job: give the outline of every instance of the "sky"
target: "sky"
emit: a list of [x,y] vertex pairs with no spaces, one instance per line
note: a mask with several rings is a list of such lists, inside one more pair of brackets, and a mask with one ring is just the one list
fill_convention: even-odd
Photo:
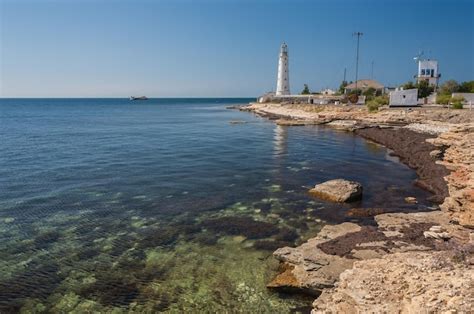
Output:
[[474,80],[474,0],[334,0],[330,1],[276,0],[187,0],[152,1],[148,0],[0,0],[0,97],[127,97],[131,95],[145,95],[151,97],[255,97],[269,91],[275,90],[279,48],[282,42],[288,43],[289,55],[290,88],[293,93],[299,93],[306,82],[313,92],[325,88],[337,88],[341,82],[346,68],[348,82],[355,79],[356,39],[353,32],[363,32],[360,43],[359,79],[372,78],[372,61],[374,78],[386,86],[396,86],[413,79],[418,67],[413,59],[422,49],[426,58],[438,59],[442,80],[455,79],[459,81]]

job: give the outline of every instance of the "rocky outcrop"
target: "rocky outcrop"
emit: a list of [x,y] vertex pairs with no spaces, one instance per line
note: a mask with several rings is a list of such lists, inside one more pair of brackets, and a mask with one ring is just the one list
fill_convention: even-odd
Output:
[[315,187],[309,190],[310,194],[324,200],[335,202],[349,202],[357,200],[362,197],[362,187],[359,183],[342,179],[334,179],[315,185]]
[[286,247],[275,250],[274,255],[281,263],[281,272],[267,287],[284,290],[297,290],[308,293],[316,294],[320,293],[326,288],[332,287],[338,280],[341,273],[346,270],[351,268],[355,261],[382,257],[387,254],[410,251],[427,251],[435,249],[438,242],[444,243],[434,238],[427,237],[423,234],[430,231],[433,226],[440,226],[448,235],[455,231],[453,226],[447,227],[449,223],[440,211],[410,214],[392,213],[375,216],[379,228],[358,225],[353,223],[345,223],[325,226],[315,238],[310,239],[305,243],[295,248]]
[[319,248],[318,245],[349,233],[360,231],[361,227],[356,224],[350,223],[344,223],[333,226],[325,226],[316,237],[309,240],[300,246],[295,248],[286,247],[278,249],[273,253],[274,257],[282,263],[282,272],[267,286],[270,288],[288,291],[289,290],[297,290],[317,295],[325,288],[332,287],[337,280],[341,272],[351,267],[355,260],[326,253]]
[[[397,209],[374,208],[370,209],[354,208],[347,212],[347,216],[370,217],[374,216],[378,228],[350,225],[350,230],[325,237],[324,232],[344,229],[343,225],[331,226],[321,234],[296,248],[283,248],[276,251],[275,256],[281,261],[282,273],[273,283],[273,287],[289,287],[323,293],[314,303],[314,313],[341,313],[369,312],[400,313],[471,311],[474,300],[473,288],[474,236],[474,112],[467,110],[451,110],[438,108],[398,109],[381,110],[370,114],[364,106],[333,106],[262,104],[252,104],[246,109],[271,118],[298,120],[298,124],[325,124],[331,127],[350,131],[390,148],[406,164],[417,171],[419,177],[415,183],[434,194],[431,200],[440,204],[441,211],[425,213],[380,213],[391,212]],[[417,199],[407,198],[406,202],[415,203]]]
[[474,123],[461,125],[454,128],[449,132],[441,134],[439,137],[427,140],[444,153],[441,159],[438,163],[444,166],[452,172],[445,178],[448,184],[449,194],[440,206],[449,215],[453,221],[469,228],[474,229]]
[[353,268],[342,273],[337,287],[323,292],[321,296],[313,303],[313,314],[320,313],[415,313],[470,312],[474,303],[473,284],[474,268],[463,261],[453,261],[452,257],[444,251],[439,252],[414,252],[390,254],[378,259],[374,259],[354,263]]

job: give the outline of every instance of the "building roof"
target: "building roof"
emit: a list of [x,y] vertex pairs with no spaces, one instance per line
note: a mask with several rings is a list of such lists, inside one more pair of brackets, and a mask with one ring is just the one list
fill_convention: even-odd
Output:
[[[371,88],[378,89],[383,89],[384,87],[383,85],[378,82],[374,80],[367,79],[357,80],[357,88],[360,89],[367,89],[373,87]],[[354,89],[356,88],[356,84],[355,83],[351,83],[344,88],[349,89]]]

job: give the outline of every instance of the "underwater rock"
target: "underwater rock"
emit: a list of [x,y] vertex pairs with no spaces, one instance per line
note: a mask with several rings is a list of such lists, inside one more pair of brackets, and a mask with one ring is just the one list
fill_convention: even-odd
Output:
[[281,228],[279,233],[275,236],[275,238],[277,241],[281,241],[292,242],[299,238],[299,235],[295,230],[287,228]]
[[179,236],[179,230],[173,227],[165,226],[165,227],[149,229],[144,233],[144,237],[139,241],[139,248],[147,248],[161,246],[169,246],[175,243]]
[[293,245],[293,242],[281,241],[261,240],[257,240],[253,245],[254,248],[258,250],[262,250],[273,251],[281,247]]
[[196,235],[192,240],[200,244],[209,246],[214,245],[217,243],[217,238],[214,233],[213,235],[211,232],[203,232],[201,233]]
[[39,264],[32,262],[27,270],[23,272],[20,272],[8,280],[0,281],[0,313],[18,313],[23,304],[26,300],[35,298],[45,300],[49,295],[53,294],[55,290],[64,278],[58,274],[59,270],[59,265],[52,261],[48,261],[47,264]]
[[342,179],[334,179],[318,184],[312,189],[308,192],[313,195],[321,199],[330,201],[335,202],[348,202],[357,200],[362,197],[362,187],[360,183],[355,182]]
[[89,259],[94,257],[100,254],[100,252],[98,249],[92,248],[86,248],[77,253],[77,257],[81,260]]
[[372,217],[381,214],[385,213],[390,210],[382,208],[381,208],[352,208],[346,212],[346,216],[351,217]]
[[38,235],[34,240],[34,246],[38,249],[46,248],[47,247],[55,242],[60,238],[61,234],[57,231],[48,231]]
[[134,301],[139,294],[138,285],[134,282],[129,281],[120,273],[112,271],[109,272],[96,274],[97,281],[90,285],[80,290],[79,294],[84,297],[93,299],[97,298],[99,302],[103,305],[121,306],[126,305]]
[[209,219],[202,222],[202,226],[207,229],[219,234],[236,235],[242,235],[250,239],[254,239],[265,238],[273,235],[279,233],[279,228],[272,224],[267,222],[257,221],[249,217],[244,217],[231,216],[227,217],[224,217]]

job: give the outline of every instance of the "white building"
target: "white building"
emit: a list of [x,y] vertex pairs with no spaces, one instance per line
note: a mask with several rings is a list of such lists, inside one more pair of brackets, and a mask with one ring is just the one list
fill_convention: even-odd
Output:
[[438,65],[438,61],[436,60],[429,60],[431,59],[421,60],[422,59],[418,60],[418,73],[416,78],[417,82],[426,81],[430,84],[429,85],[437,87],[439,82],[440,75]]
[[418,100],[418,89],[410,89],[406,90],[401,90],[391,91],[390,94],[389,106],[391,107],[404,106],[408,107],[409,106],[417,106]]
[[320,91],[322,92],[319,92],[323,95],[335,95],[336,93],[337,92],[331,89],[327,88]]
[[276,96],[290,95],[289,78],[288,54],[288,47],[284,42],[281,46],[279,57],[277,82]]

